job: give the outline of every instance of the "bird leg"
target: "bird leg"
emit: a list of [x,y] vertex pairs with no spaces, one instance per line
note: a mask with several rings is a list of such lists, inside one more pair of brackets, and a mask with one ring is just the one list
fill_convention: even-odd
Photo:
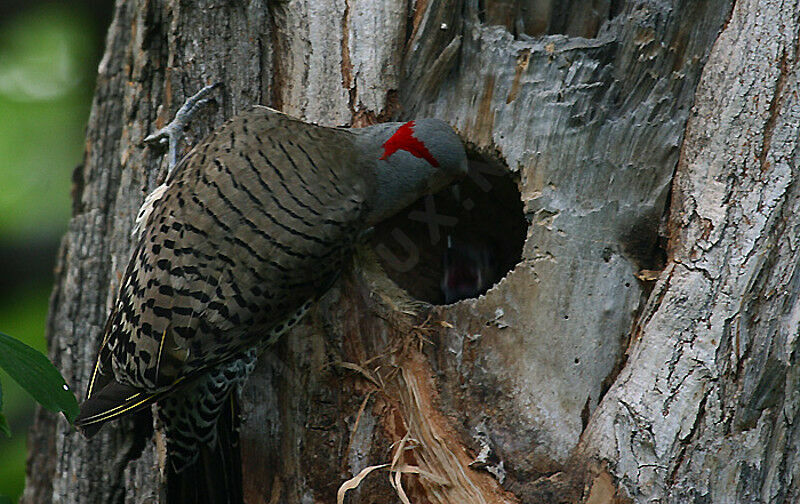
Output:
[[206,86],[188,99],[178,111],[172,121],[154,133],[148,136],[144,140],[145,143],[162,145],[166,144],[168,152],[168,165],[167,178],[177,164],[178,160],[178,143],[185,127],[186,127],[198,110],[213,99],[205,98],[210,92],[222,84],[218,82]]

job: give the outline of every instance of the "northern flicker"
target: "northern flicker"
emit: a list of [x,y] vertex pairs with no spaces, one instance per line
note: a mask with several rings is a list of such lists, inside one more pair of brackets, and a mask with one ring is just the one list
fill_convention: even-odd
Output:
[[474,297],[486,291],[497,279],[496,262],[490,246],[484,242],[476,240],[460,240],[448,234],[447,245],[443,259],[443,276],[441,287],[447,305],[459,300]]
[[[104,422],[155,403],[166,432],[170,469],[177,476],[200,464],[198,456],[231,435],[218,424],[221,411],[235,408],[236,393],[254,366],[258,353],[299,321],[314,302],[332,286],[358,235],[426,194],[437,190],[468,171],[463,143],[448,124],[434,119],[382,124],[358,129],[332,128],[310,124],[263,106],[255,106],[226,122],[193,149],[170,171],[165,183],[148,197],[140,214],[138,239],[111,311],[81,413],[75,423],[90,437]],[[205,502],[237,502],[241,497],[219,495],[202,489],[206,481],[189,481],[198,488],[194,500]],[[223,421],[230,428],[227,413]]]

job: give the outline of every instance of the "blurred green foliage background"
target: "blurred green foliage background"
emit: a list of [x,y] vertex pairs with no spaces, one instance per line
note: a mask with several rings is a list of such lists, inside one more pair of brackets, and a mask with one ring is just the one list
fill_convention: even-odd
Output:
[[[71,171],[82,162],[85,128],[94,89],[95,75],[111,13],[112,2],[95,0],[52,2],[1,0],[0,5],[0,330],[46,353],[44,334],[49,295],[52,288],[54,259],[70,215]],[[22,493],[24,482],[27,430],[32,421],[34,401],[0,369],[5,414],[11,424],[12,436],[9,440],[0,435],[0,495],[10,496],[14,503]]]

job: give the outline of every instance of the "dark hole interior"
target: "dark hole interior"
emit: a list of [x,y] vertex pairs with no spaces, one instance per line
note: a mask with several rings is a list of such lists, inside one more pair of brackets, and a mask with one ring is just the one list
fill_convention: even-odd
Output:
[[504,25],[516,39],[522,34],[534,37],[555,34],[563,34],[573,37],[595,38],[604,22],[612,19],[621,13],[625,5],[624,0],[484,0],[479,0],[478,5],[478,16],[481,22],[491,25]]
[[447,304],[484,293],[501,279],[520,261],[527,225],[517,184],[505,167],[498,162],[470,158],[470,176],[434,195],[420,199],[410,207],[377,227],[372,238],[372,245],[388,276],[415,298],[434,304]]

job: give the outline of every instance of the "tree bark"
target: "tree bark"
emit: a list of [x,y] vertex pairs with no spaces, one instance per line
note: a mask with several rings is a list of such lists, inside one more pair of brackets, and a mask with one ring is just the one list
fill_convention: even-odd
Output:
[[[490,181],[479,211],[506,219],[525,218],[521,261],[485,295],[446,306],[425,303],[408,294],[424,283],[436,286],[436,236],[411,234],[409,269],[389,259],[410,217],[404,214],[380,228],[306,320],[263,356],[243,395],[243,467],[247,502],[334,503],[341,486],[364,468],[379,466],[345,496],[348,503],[397,502],[433,503],[792,502],[798,498],[798,429],[792,421],[800,401],[796,354],[800,307],[798,162],[800,5],[772,0],[646,1],[457,0],[425,1],[306,0],[233,2],[117,1],[87,132],[85,163],[75,174],[73,219],[61,249],[48,326],[51,357],[82,396],[108,311],[130,253],[132,221],[146,193],[156,186],[165,162],[159,151],[141,145],[142,138],[167,122],[185,99],[206,83],[224,81],[217,105],[202,112],[186,133],[190,146],[248,104],[262,103],[320,124],[361,126],[392,118],[439,117],[454,125],[467,143],[475,166],[502,166],[518,187],[523,210],[503,205]],[[61,420],[40,409],[32,433],[25,503],[162,502],[164,434],[148,419],[117,421],[88,442]],[[470,213],[448,215],[466,226]],[[490,224],[473,231],[491,235]]]

